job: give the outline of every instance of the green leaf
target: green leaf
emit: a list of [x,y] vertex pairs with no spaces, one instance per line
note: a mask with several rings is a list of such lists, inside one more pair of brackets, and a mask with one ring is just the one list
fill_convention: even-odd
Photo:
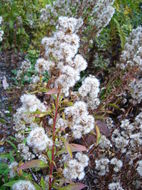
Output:
[[40,184],[42,188],[42,190],[45,190],[46,186],[45,182],[43,177],[41,177]]
[[9,140],[6,140],[6,142],[10,144],[14,149],[17,153],[17,149],[14,143]]
[[6,123],[5,119],[1,118],[0,119],[0,123],[5,124]]
[[13,29],[14,23],[11,19],[9,22],[9,25],[10,29]]
[[34,183],[34,185],[36,189],[37,190],[41,190],[41,187],[36,183]]
[[115,108],[116,109],[120,110],[119,106],[115,105],[117,104],[109,103],[108,105]]
[[8,153],[4,154],[6,153],[2,154],[0,154],[0,158],[9,158],[10,155]]
[[2,162],[1,164],[0,162],[0,175],[7,175],[9,171],[9,169],[8,164]]
[[0,154],[0,158],[6,158],[10,160],[10,162],[13,162],[14,161],[13,152],[11,151],[8,153],[4,153]]
[[3,186],[10,187],[14,186],[12,185],[14,184],[19,180],[13,180],[15,181],[11,181],[9,182],[4,184]]
[[125,43],[125,38],[126,38],[125,34],[122,29],[118,21],[114,18],[113,19],[116,25],[119,35],[121,42],[121,46],[123,50]]
[[100,141],[101,137],[101,135],[99,127],[96,125],[96,136],[97,134],[96,144],[98,145]]
[[69,143],[64,139],[64,142],[67,153],[69,154],[71,158],[73,157],[71,148]]
[[47,152],[48,157],[51,162],[52,159],[52,152],[53,151],[49,150]]

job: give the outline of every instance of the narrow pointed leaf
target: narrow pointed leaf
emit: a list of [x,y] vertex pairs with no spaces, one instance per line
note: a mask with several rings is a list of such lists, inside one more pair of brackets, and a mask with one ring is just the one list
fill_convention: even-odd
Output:
[[96,136],[97,134],[96,144],[98,145],[101,138],[101,135],[99,127],[96,125]]
[[72,157],[73,157],[71,148],[69,143],[65,140],[64,141],[64,142],[66,150],[72,159]]
[[48,165],[44,162],[40,160],[31,160],[33,161],[29,161],[25,163],[21,164],[20,168],[19,166],[18,169],[19,170],[25,170],[31,168],[46,168]]
[[3,186],[10,187],[14,186],[12,185],[14,184],[19,180],[13,180],[15,181],[11,181],[9,182],[4,184]]
[[59,89],[55,88],[51,89],[46,93],[47,95],[58,94],[59,93]]
[[43,177],[41,177],[40,184],[43,190],[47,189],[46,188],[46,184]]
[[77,184],[72,184],[65,187],[59,188],[59,190],[81,190],[85,188],[87,186],[81,183],[75,183]]
[[78,144],[72,144],[74,143],[70,144],[70,149],[71,147],[72,152],[78,152],[78,151],[82,152],[83,151],[87,151],[87,148],[85,146]]

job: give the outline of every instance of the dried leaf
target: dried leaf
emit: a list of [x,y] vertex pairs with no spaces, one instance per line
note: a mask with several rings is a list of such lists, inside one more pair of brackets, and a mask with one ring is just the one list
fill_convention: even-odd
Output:
[[46,168],[48,165],[44,162],[40,160],[31,160],[33,161],[29,161],[20,165],[17,170],[19,171],[20,170],[25,170],[31,168]]
[[108,128],[107,124],[106,123],[99,120],[98,121],[97,119],[96,124],[99,128],[100,129],[100,133],[106,136],[107,137],[111,136],[109,135],[111,134],[109,129]]
[[77,183],[75,184],[71,184],[65,187],[59,188],[59,190],[81,190],[85,188],[87,186],[81,183]]
[[70,144],[70,147],[72,152],[76,152],[81,151],[79,152],[86,151],[87,151],[87,148],[85,146],[78,144],[72,144],[74,143]]
[[55,88],[51,89],[46,93],[47,95],[58,94],[59,93],[59,89]]
[[96,142],[96,136],[93,134],[89,134],[85,136],[85,140],[87,145],[90,146]]

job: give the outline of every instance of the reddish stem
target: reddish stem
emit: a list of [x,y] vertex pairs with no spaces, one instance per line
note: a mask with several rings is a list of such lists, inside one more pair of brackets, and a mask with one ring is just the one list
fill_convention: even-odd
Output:
[[53,143],[52,150],[52,158],[50,164],[50,168],[49,183],[49,190],[51,190],[52,186],[52,177],[53,169],[54,155],[55,140],[55,130],[56,122],[57,118],[58,110],[59,97],[60,91],[57,95],[56,104],[55,114],[53,122],[53,130],[52,139]]

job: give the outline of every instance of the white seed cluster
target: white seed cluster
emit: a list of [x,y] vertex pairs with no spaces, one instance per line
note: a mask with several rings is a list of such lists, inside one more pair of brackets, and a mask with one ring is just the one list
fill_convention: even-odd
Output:
[[[59,1],[61,0],[57,0],[50,4],[46,5],[46,7],[45,8],[41,10],[41,20],[45,22],[45,21],[49,21],[50,26],[51,25],[55,25],[57,18],[61,15],[79,17],[80,15],[83,19],[87,19],[88,18],[87,15],[89,16],[89,19],[88,19],[84,29],[85,30],[87,31],[87,26],[93,26],[93,30],[94,29],[96,34],[98,34],[101,32],[102,28],[108,25],[115,11],[115,10],[112,6],[114,2],[114,0],[93,0],[95,1],[89,0],[88,1],[84,0],[82,1],[78,0],[74,1],[68,0]],[[94,27],[95,25],[95,29]]]
[[137,170],[138,174],[142,177],[142,160],[141,160],[137,162],[138,166],[137,165]]
[[0,16],[0,43],[3,39],[4,32],[1,28],[1,25],[3,20],[2,16]]
[[121,150],[122,153],[126,152],[127,150],[128,149],[132,151],[132,155],[133,153],[133,152],[136,148],[141,147],[142,143],[142,116],[141,118],[142,113],[140,112],[135,118],[134,122],[132,123],[127,119],[121,121],[120,129],[115,129],[112,134],[112,140],[114,144],[117,149]]
[[[116,127],[113,121],[109,119],[107,122],[108,126],[103,126],[105,130],[104,129],[104,134],[106,130],[106,137],[105,135],[101,135],[101,139],[100,139],[98,147],[99,147],[99,155],[100,156],[95,159],[95,169],[94,171],[98,178],[101,176],[105,176],[106,177],[111,175],[112,181],[112,183],[109,182],[108,189],[112,190],[116,190],[118,189],[123,190],[123,183],[121,185],[121,182],[123,182],[123,177],[122,178],[120,177],[124,175],[126,163],[127,162],[128,171],[134,170],[135,173],[138,177],[142,176],[142,162],[141,158],[142,134],[142,112],[140,112],[132,121],[129,119],[123,119],[120,124],[120,126]],[[133,181],[133,184],[136,189],[139,189],[141,186],[141,182],[139,182],[139,178]],[[96,154],[94,155],[97,155],[98,150],[96,150]],[[135,170],[134,168],[136,165]]]
[[113,5],[114,1],[115,0],[99,0],[94,8],[94,22],[91,24],[94,24],[97,29],[97,34],[99,34],[102,30],[102,29],[108,25],[115,12],[115,10],[112,5]]
[[81,101],[77,101],[73,106],[69,107],[66,108],[65,111],[64,111],[67,118],[65,118],[69,121],[69,125],[73,133],[73,137],[76,139],[80,139],[81,138],[83,134],[88,134],[94,127],[94,117],[88,113],[87,108],[87,106],[85,102]]
[[12,190],[36,190],[36,189],[33,184],[29,181],[23,180],[19,180],[19,181],[15,183],[12,187]]
[[142,67],[142,27],[140,26],[135,29],[133,29],[130,35],[127,39],[127,41],[120,57],[120,64],[117,65],[117,66],[122,68],[123,69],[128,69],[129,67],[129,66],[138,68],[137,69],[137,75],[134,79],[130,81],[129,86],[129,92],[132,98],[131,102],[135,105],[136,104],[140,104],[142,100],[142,79],[141,75]]
[[[99,81],[94,76],[90,76],[84,80],[78,92],[73,92],[72,88],[80,78],[80,72],[85,70],[87,66],[86,60],[79,54],[77,54],[80,43],[80,39],[76,33],[83,24],[82,19],[71,18],[60,16],[58,20],[57,30],[52,37],[46,37],[42,39],[42,44],[44,47],[44,55],[38,59],[35,65],[35,69],[38,75],[32,78],[34,83],[38,83],[46,71],[49,74],[51,79],[49,83],[49,88],[60,88],[64,100],[68,102],[68,95],[70,99],[73,93],[76,94],[72,101],[73,106],[65,107],[57,114],[56,126],[55,126],[58,136],[55,140],[55,146],[58,148],[64,146],[63,139],[70,141],[69,138],[79,139],[93,130],[95,125],[94,117],[89,113],[99,105],[98,95],[100,90],[99,87]],[[30,160],[37,157],[45,162],[49,162],[44,154],[47,148],[51,148],[53,144],[52,140],[48,136],[46,131],[42,126],[42,121],[37,118],[40,113],[47,112],[46,106],[35,95],[27,94],[21,95],[22,106],[17,111],[14,117],[15,124],[14,128],[16,132],[15,136],[18,142],[18,150],[21,154],[24,160]],[[63,173],[66,178],[71,179],[77,179],[82,180],[85,175],[84,169],[88,164],[89,158],[85,155],[81,153],[77,153],[74,159],[69,160],[65,160],[66,164]],[[49,135],[51,133],[49,126],[53,125],[53,120],[52,115],[48,116],[48,123]],[[26,70],[30,67],[30,62],[24,62],[21,69]],[[48,103],[51,105],[53,99],[51,98]]]
[[109,130],[110,130],[114,129],[115,126],[113,121],[111,117],[107,117],[105,121]]
[[108,186],[108,189],[111,190],[124,190],[119,182],[112,182],[114,183],[110,183]]
[[113,133],[112,132],[112,136],[111,139],[114,144],[117,150],[118,148],[122,153],[126,152],[126,147],[128,146],[129,142],[128,137],[126,137],[120,133],[120,131],[121,130],[115,129]]
[[68,121],[62,118],[59,118],[57,121],[56,125],[56,129],[60,130],[58,129],[62,130],[61,131],[68,127]]
[[99,143],[99,147],[103,149],[110,149],[108,148],[112,147],[112,143],[110,141],[105,135],[101,135],[101,138]]
[[94,168],[98,171],[98,175],[100,176],[102,176],[106,175],[107,172],[109,172],[109,162],[110,162],[108,158],[102,158],[98,160],[95,160],[96,167]]
[[36,71],[40,74],[44,74],[46,70],[47,71],[50,71],[51,67],[54,67],[54,62],[50,61],[46,61],[45,59],[41,58],[39,58],[36,63],[35,68]]
[[70,179],[74,180],[77,179],[81,180],[83,179],[85,175],[84,168],[88,166],[89,159],[88,156],[79,152],[77,154],[76,152],[75,159],[71,159],[66,162],[66,166],[63,171],[63,173],[64,177],[70,180]]
[[31,64],[29,60],[26,60],[22,61],[20,68],[17,73],[16,79],[17,77],[18,81],[24,73],[28,71],[31,67]]
[[38,127],[34,129],[29,133],[29,134],[27,138],[27,145],[28,143],[29,147],[32,147],[34,152],[41,152],[45,150],[46,150],[47,146],[50,147],[52,147],[52,142],[45,133],[44,129],[42,127]]
[[100,158],[99,160],[95,160],[96,167],[95,168],[97,171],[99,176],[103,176],[107,175],[108,172],[109,174],[109,169],[110,165],[113,165],[113,171],[116,173],[120,171],[123,165],[122,161],[117,159],[115,156],[114,159],[113,157],[110,161],[108,158]]
[[18,152],[20,152],[21,156],[24,160],[30,160],[35,158],[35,155],[34,154],[30,152],[29,147],[30,146],[28,146],[23,143],[19,143],[18,146]]
[[[121,124],[119,129],[115,129],[113,133],[112,134],[112,142],[113,142],[116,149],[116,151],[120,151],[125,154],[126,157],[129,158],[129,162],[128,162],[130,166],[133,165],[135,160],[139,160],[141,158],[141,154],[142,138],[142,112],[140,112],[135,118],[134,122],[132,123],[127,119],[121,121]],[[139,166],[138,168],[137,166],[137,172],[138,170]],[[120,164],[121,166],[121,163]]]
[[16,132],[24,130],[26,129],[26,125],[30,124],[29,125],[33,122],[34,118],[34,116],[33,116],[29,113],[28,113],[26,109],[22,107],[20,107],[19,109],[18,107],[16,114],[14,116],[14,128],[13,126],[14,130],[18,131]]
[[129,84],[130,88],[130,92],[132,99],[132,103],[135,104],[139,103],[137,104],[141,103],[142,99],[142,78],[138,79],[135,79]]
[[123,165],[122,161],[117,159],[118,158],[112,158],[110,162],[113,166],[114,165],[113,171],[114,170],[115,172],[119,172],[121,169]]
[[30,112],[34,112],[38,110],[41,112],[45,112],[46,110],[46,108],[44,104],[42,103],[41,102],[35,95],[27,94],[25,94],[20,97],[22,98],[20,98],[23,105],[23,108],[28,111]]
[[142,27],[140,26],[135,29],[133,29],[130,35],[127,39],[127,41],[125,45],[124,50],[122,52],[120,59],[120,67],[124,69],[125,68],[129,66],[138,66],[141,71],[142,69]]
[[[34,158],[36,153],[40,153],[46,149],[47,147],[51,147],[52,146],[52,142],[47,135],[42,127],[37,124],[34,120],[35,120],[35,116],[33,113],[37,111],[40,111],[40,113],[45,112],[46,112],[46,106],[34,95],[29,94],[25,94],[21,96],[22,107],[18,108],[16,113],[14,116],[14,124],[15,122],[14,128],[16,132],[15,135],[16,138],[19,143],[18,146],[18,150],[21,154],[24,160],[30,160]],[[27,143],[26,146],[23,142],[23,141],[26,137],[27,139]],[[30,148],[32,148],[32,152],[31,153]],[[26,132],[29,131],[31,132]]]
[[82,83],[82,85],[79,89],[78,91],[80,96],[82,97],[82,101],[83,100],[87,103],[88,107],[92,109],[93,110],[97,108],[100,103],[100,101],[98,97],[98,94],[100,90],[99,88],[100,84],[98,79],[94,76],[90,76],[86,78],[85,79]]
[[[43,45],[45,49],[45,53],[44,58],[39,58],[36,63],[35,68],[35,69],[40,75],[47,71],[51,76],[56,70],[56,74],[54,84],[55,87],[59,87],[62,89],[62,93],[64,93],[67,97],[69,94],[69,89],[74,86],[76,82],[80,79],[80,72],[86,69],[87,65],[87,63],[83,57],[79,54],[77,54],[79,46],[80,39],[76,33],[78,29],[83,23],[81,19],[76,19],[72,17],[71,18],[65,17],[59,17],[58,21],[57,32],[54,33],[53,37],[46,37],[42,39],[42,45]],[[39,78],[35,77],[37,78],[33,77],[33,81],[38,83]]]
[[[35,117],[31,113],[39,110],[41,112],[45,112],[46,110],[46,108],[44,104],[40,102],[40,100],[34,95],[29,94],[25,94],[21,96],[22,107],[18,108],[16,114],[14,116],[14,130],[18,131],[17,132],[17,133],[21,131],[21,132],[27,128],[26,126],[31,125],[31,129],[32,128],[39,126],[35,123],[34,122]],[[18,135],[17,134],[17,138],[21,138],[22,141],[23,139],[22,133]]]
[[78,18],[82,19],[84,23],[80,29],[78,26],[78,30],[81,37],[80,51],[82,55],[86,58],[89,57],[90,47],[91,49],[95,37],[98,37],[103,28],[107,26],[109,23],[114,14],[115,10],[113,6],[114,0],[65,0],[59,1],[61,0],[55,0],[55,1],[51,3],[46,5],[41,11],[41,16],[40,18],[42,22],[46,22],[48,23],[49,31],[51,27],[52,28],[55,28],[57,23],[58,18],[62,15],[63,16]]

